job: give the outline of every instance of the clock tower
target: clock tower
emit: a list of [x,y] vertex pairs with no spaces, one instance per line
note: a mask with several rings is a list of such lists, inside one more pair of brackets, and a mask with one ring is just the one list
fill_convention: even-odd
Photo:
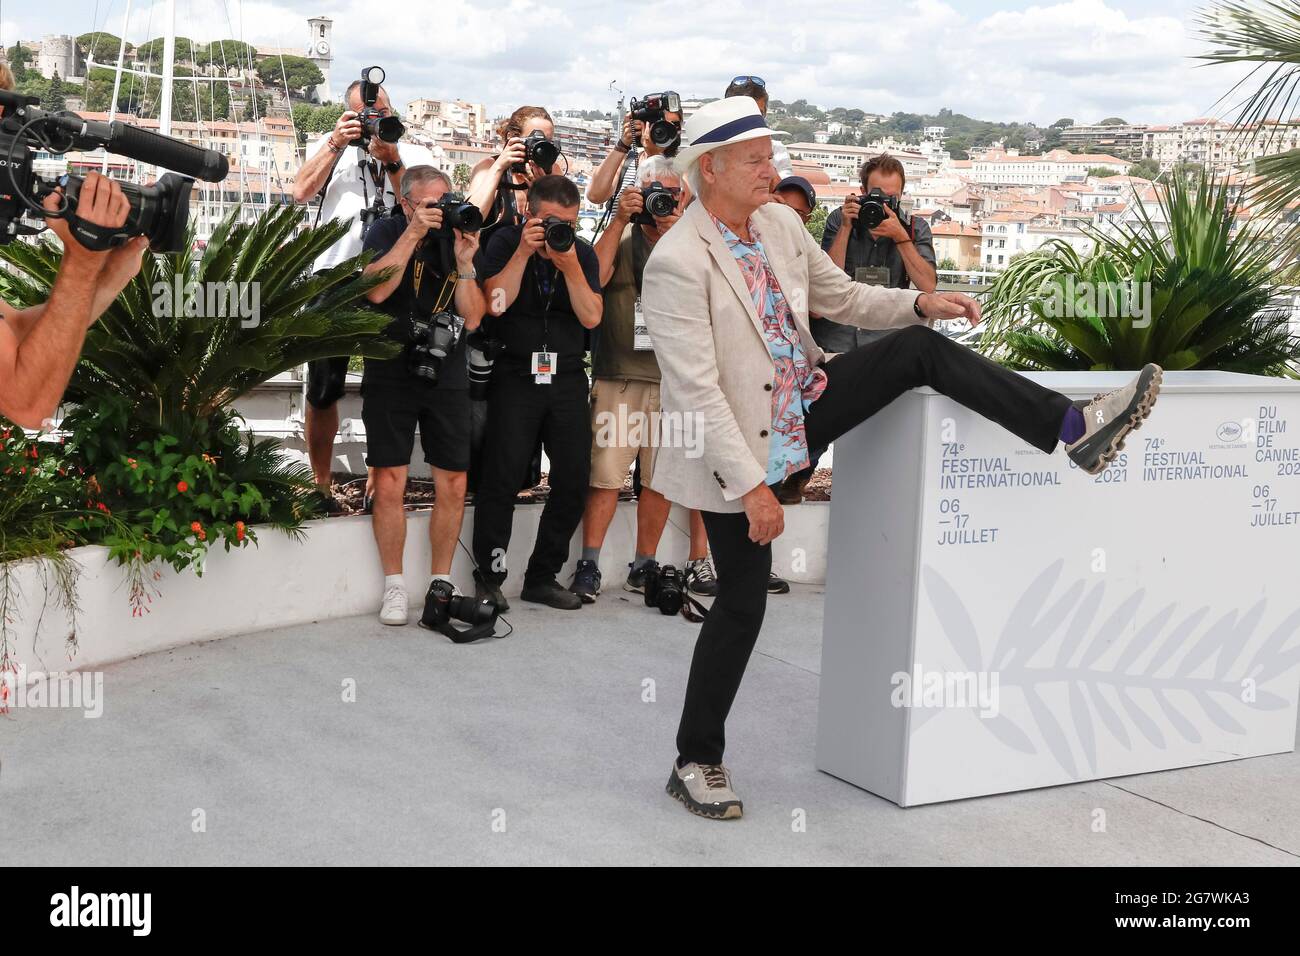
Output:
[[327,17],[317,17],[309,19],[309,37],[306,58],[316,65],[325,79],[311,94],[317,102],[326,102],[330,97],[330,69],[333,58],[331,31],[332,31],[332,20]]

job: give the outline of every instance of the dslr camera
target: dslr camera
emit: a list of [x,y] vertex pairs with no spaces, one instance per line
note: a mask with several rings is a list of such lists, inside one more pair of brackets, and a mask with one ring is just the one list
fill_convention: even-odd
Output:
[[865,196],[852,196],[861,206],[853,228],[853,236],[858,239],[867,234],[868,230],[877,228],[886,218],[885,206],[889,207],[906,228],[909,224],[908,217],[903,213],[898,197],[886,196],[879,187],[875,187]]
[[[70,110],[54,113],[38,109],[39,98],[0,89],[0,216],[0,244],[43,231],[45,218],[66,219],[73,237],[86,248],[101,251],[120,245],[135,236],[148,236],[151,250],[162,254],[184,251],[189,201],[195,178],[220,183],[229,172],[225,155],[119,121],[109,122],[86,120]],[[128,182],[119,183],[130,207],[125,223],[114,230],[88,223],[77,217],[78,198],[85,179],[70,172],[50,181],[34,173],[33,160],[37,151],[57,155],[72,151],[88,151],[101,148],[144,163],[172,169],[152,185],[143,186]],[[43,209],[42,201],[61,188],[64,201],[55,213]],[[24,217],[41,222],[39,226],[18,222]]]
[[526,171],[527,165],[530,161],[549,174],[561,154],[561,149],[556,143],[546,138],[540,130],[535,130],[523,140],[525,152],[523,161],[512,166],[514,172],[522,173]]
[[408,369],[412,375],[434,385],[438,382],[443,362],[454,350],[459,331],[459,323],[457,317],[449,311],[443,310],[428,316],[412,314],[410,318],[410,341],[407,355]]
[[573,223],[555,216],[548,216],[541,221],[545,231],[545,242],[554,251],[563,253],[572,247],[576,240],[576,230]]
[[649,125],[651,141],[661,149],[670,146],[682,135],[679,123],[666,118],[665,113],[671,112],[680,115],[681,110],[680,97],[676,92],[668,92],[650,94],[641,99],[633,98],[630,103],[630,115],[633,120]]
[[483,227],[483,215],[477,206],[466,201],[461,193],[446,193],[440,200],[426,203],[427,207],[441,209],[443,213],[442,226],[437,230],[431,230],[429,235],[446,238],[453,235],[452,229],[457,229],[463,232],[477,232]]
[[671,565],[659,566],[656,562],[646,569],[644,597],[646,607],[655,607],[665,616],[677,615],[682,609],[685,602],[685,586],[683,573]]
[[362,130],[359,142],[361,147],[368,150],[371,140],[376,137],[385,142],[397,143],[406,131],[404,125],[398,117],[391,115],[384,115],[376,105],[381,85],[386,80],[386,73],[381,67],[372,66],[363,69],[361,73],[361,84],[359,90],[363,108],[358,117]]
[[678,204],[678,200],[671,190],[658,181],[653,181],[649,186],[641,189],[641,193],[643,197],[643,211],[636,214],[632,217],[632,222],[650,225],[655,225],[655,217],[663,217],[672,215]]
[[[494,629],[498,611],[492,602],[455,594],[453,585],[446,581],[436,580],[431,583],[426,596],[425,609],[420,620],[422,626],[440,632],[456,643],[467,643],[490,635]],[[459,621],[471,626],[467,628],[458,628],[452,621]]]

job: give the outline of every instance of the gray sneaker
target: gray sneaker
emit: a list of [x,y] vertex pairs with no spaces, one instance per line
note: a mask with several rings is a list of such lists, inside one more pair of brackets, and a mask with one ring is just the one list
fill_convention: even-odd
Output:
[[742,817],[743,804],[732,788],[729,771],[722,765],[702,765],[692,762],[679,768],[675,762],[666,789],[667,793],[684,804],[692,813],[712,819],[733,819]]
[[1162,368],[1155,364],[1147,364],[1130,383],[1120,388],[1096,397],[1091,401],[1081,406],[1085,421],[1085,433],[1077,441],[1067,446],[1067,453],[1079,468],[1090,474],[1100,474],[1124,447],[1126,437],[1147,418],[1156,401],[1162,380]]

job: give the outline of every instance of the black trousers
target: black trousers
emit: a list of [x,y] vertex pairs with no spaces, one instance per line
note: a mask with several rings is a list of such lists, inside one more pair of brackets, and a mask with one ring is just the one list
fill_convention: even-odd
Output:
[[[836,356],[824,365],[828,382],[822,396],[810,407],[805,420],[809,448],[826,446],[912,388],[927,385],[1003,427],[1045,453],[1054,451],[1069,399],[1004,368],[939,333],[917,325]],[[748,537],[749,524],[745,513],[702,513],[715,565],[719,590],[696,642],[677,740],[678,753],[683,762],[721,763],[725,746],[725,723],[764,619],[772,546],[755,544]]]
[[494,375],[489,388],[487,426],[479,485],[475,498],[473,557],[484,575],[498,585],[507,578],[503,561],[510,542],[515,501],[540,439],[549,460],[549,495],[543,509],[534,548],[524,575],[525,587],[555,579],[569,555],[571,539],[581,522],[589,480],[591,437],[588,379],[583,371],[556,374],[549,385],[537,385],[532,377],[500,371]]

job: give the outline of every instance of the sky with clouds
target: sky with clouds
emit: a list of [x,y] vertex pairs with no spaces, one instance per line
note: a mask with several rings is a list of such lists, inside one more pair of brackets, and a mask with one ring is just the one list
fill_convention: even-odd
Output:
[[[199,40],[233,36],[258,44],[306,47],[308,16],[325,15],[333,19],[335,93],[370,63],[386,67],[392,97],[400,104],[419,95],[483,101],[494,115],[524,103],[609,110],[618,99],[610,84],[632,96],[672,88],[687,96],[718,96],[733,74],[762,75],[775,98],[876,111],[937,112],[942,106],[983,119],[1050,123],[1064,116],[1088,123],[1114,114],[1134,122],[1170,122],[1226,112],[1216,103],[1243,72],[1232,67],[1199,65],[1194,56],[1207,47],[1195,34],[1195,17],[1205,2],[1141,0],[905,0],[859,3],[774,0],[650,0],[634,3],[587,0],[410,0],[385,5],[374,0],[176,0],[177,34]],[[0,0],[0,42],[101,29],[120,35],[128,0]],[[132,44],[160,34],[165,0],[132,0],[127,37]]]

